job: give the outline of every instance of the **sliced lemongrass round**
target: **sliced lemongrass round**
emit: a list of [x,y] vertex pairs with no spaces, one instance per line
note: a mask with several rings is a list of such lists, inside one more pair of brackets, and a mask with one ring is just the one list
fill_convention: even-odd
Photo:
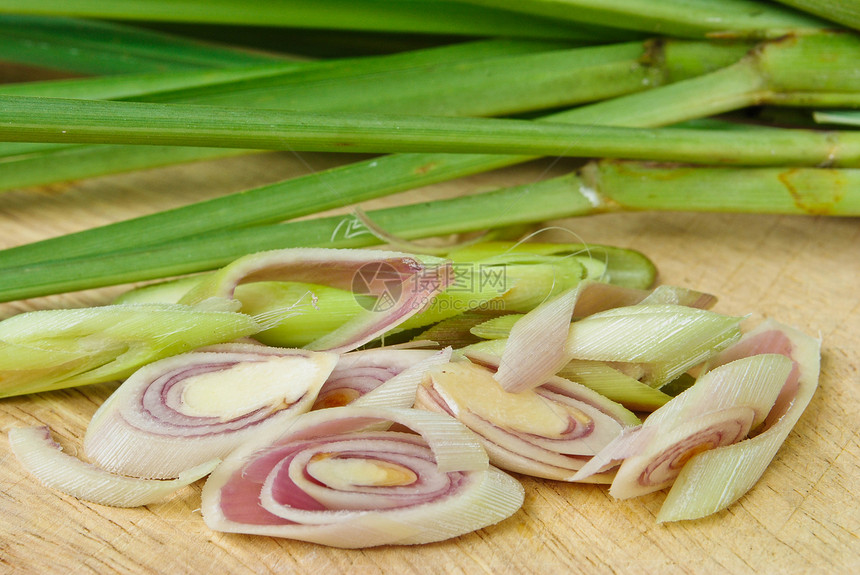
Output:
[[[415,391],[423,374],[432,364],[447,362],[450,356],[450,349],[444,353],[435,350],[417,349],[390,349],[385,347],[351,352],[341,355],[335,367],[320,390],[312,409],[318,409],[344,406],[375,391],[377,396],[386,395],[391,403],[386,404],[391,407],[412,407]],[[382,387],[386,382],[392,382],[388,386]]]
[[60,445],[54,442],[47,427],[12,428],[8,433],[11,448],[20,463],[45,486],[77,498],[99,504],[120,507],[135,507],[157,502],[186,486],[208,475],[221,461],[214,459],[181,471],[176,479],[161,481],[116,475],[64,453]]
[[738,442],[747,436],[756,412],[749,407],[739,406],[719,410],[688,420],[670,428],[662,428],[652,435],[646,449],[635,455],[625,458],[618,469],[609,492],[614,497],[621,499],[635,497],[663,489],[671,485],[685,464],[695,455],[704,451]]
[[217,457],[223,457],[266,425],[282,425],[311,408],[319,390],[337,362],[337,355],[303,350],[272,348],[256,344],[224,344],[158,361],[140,369],[121,385],[96,412],[88,427],[84,442],[85,454],[101,467],[122,474],[147,478],[173,477],[184,468]]
[[[355,548],[391,544],[414,544],[443,540],[497,523],[513,514],[523,504],[523,489],[515,480],[489,465],[486,454],[472,433],[451,417],[420,410],[346,406],[314,411],[299,417],[289,429],[271,430],[233,452],[207,482],[203,490],[202,509],[206,523],[215,530],[285,537],[338,547]],[[393,423],[409,428],[411,433],[384,430]]]
[[763,474],[811,400],[817,388],[820,368],[820,342],[788,326],[769,320],[747,335],[737,344],[725,351],[721,361],[752,353],[781,353],[791,358],[794,366],[771,412],[765,420],[764,429],[754,436],[736,444],[697,455],[689,461],[673,485],[657,517],[658,522],[695,519],[720,511],[735,502],[751,489]]
[[431,371],[428,379],[418,392],[416,405],[422,408],[452,414],[479,435],[494,465],[508,470],[552,479],[571,480],[578,469],[628,427],[640,423],[634,414],[594,392],[570,381],[553,377],[537,388],[517,393],[504,391],[492,376],[497,358],[481,356],[481,360],[494,367],[490,368],[468,362],[457,362]]

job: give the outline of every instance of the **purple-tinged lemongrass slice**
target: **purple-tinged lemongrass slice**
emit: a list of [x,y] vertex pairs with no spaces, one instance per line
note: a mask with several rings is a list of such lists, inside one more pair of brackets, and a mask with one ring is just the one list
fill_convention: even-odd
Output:
[[263,281],[292,281],[325,285],[348,290],[363,296],[374,296],[378,299],[372,309],[362,309],[358,315],[328,334],[306,345],[307,349],[332,351],[340,353],[354,349],[374,339],[424,309],[453,279],[449,261],[429,256],[419,256],[389,251],[312,248],[294,248],[261,252],[242,257],[207,277],[183,296],[181,303],[196,303],[211,298],[233,298],[235,289],[239,284]]
[[[411,407],[414,401],[414,391],[427,368],[435,364],[436,360],[424,362],[435,356],[442,363],[447,362],[450,357],[450,349],[441,355],[438,350],[414,349],[392,349],[384,347],[346,353],[340,356],[337,364],[322,387],[312,409],[328,408],[344,406],[377,389],[384,383],[415,366],[421,366],[423,370],[419,369],[411,372],[419,381],[414,384],[411,395],[405,402],[397,401],[391,407]],[[400,380],[409,379],[408,375]]]
[[590,283],[586,283],[566,291],[529,312],[513,325],[511,333],[494,377],[503,389],[510,392],[518,392],[533,388],[544,382],[546,378],[553,375],[570,360],[566,353],[565,346],[572,317],[579,294],[587,290]]
[[609,493],[617,498],[629,498],[660,490],[670,486],[686,463],[697,453],[742,441],[754,427],[762,422],[774,403],[791,370],[791,362],[783,356],[776,354],[763,354],[737,360],[723,365],[700,376],[694,385],[651,414],[640,428],[632,430],[609,445],[579,471],[576,478],[585,478],[591,473],[600,473],[621,461]]
[[820,365],[820,342],[794,329],[769,319],[724,353],[716,362],[728,360],[748,354],[772,353],[783,354],[791,359],[793,367],[770,414],[766,418],[762,429],[755,436],[733,445],[702,453],[690,459],[674,483],[657,517],[659,522],[695,519],[720,511],[735,502],[751,489],[763,474],[805,409],[817,389]]
[[283,425],[311,408],[319,390],[337,362],[337,354],[296,349],[273,348],[256,344],[226,344],[207,351],[196,351],[165,359],[141,368],[122,384],[97,411],[88,427],[84,442],[85,455],[102,468],[121,474],[145,478],[170,478],[192,465],[226,455],[266,425]]
[[157,502],[209,474],[220,463],[219,459],[211,460],[181,471],[176,479],[163,481],[122,476],[111,473],[63,452],[59,444],[52,440],[49,428],[43,427],[11,428],[8,433],[11,448],[21,465],[46,486],[79,499],[99,504],[120,507],[135,507]]
[[[636,416],[619,405],[582,386],[558,377],[550,377],[538,388],[516,393],[504,391],[493,377],[497,357],[471,355],[472,359],[487,365],[479,365],[466,361],[456,362],[431,371],[428,379],[418,392],[416,407],[452,414],[479,435],[494,465],[508,470],[550,479],[571,480],[577,470],[625,429],[640,423]],[[600,481],[606,478],[593,478],[589,481]]]
[[[207,525],[213,530],[283,537],[345,548],[358,548],[392,544],[416,544],[444,540],[497,523],[513,514],[522,505],[524,493],[519,482],[488,464],[487,456],[476,437],[460,423],[445,415],[421,410],[349,406],[313,411],[303,415],[287,428],[271,429],[235,451],[211,475],[203,489],[202,512]],[[392,423],[412,432],[386,430]]]

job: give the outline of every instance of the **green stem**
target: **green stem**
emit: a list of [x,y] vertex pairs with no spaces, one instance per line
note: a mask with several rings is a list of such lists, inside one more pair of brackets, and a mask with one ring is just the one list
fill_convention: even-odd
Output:
[[0,60],[50,68],[72,73],[95,74],[157,73],[161,72],[257,65],[283,61],[284,57],[230,48],[119,24],[75,19],[0,14]]
[[651,0],[467,0],[475,4],[564,20],[609,26],[658,34],[695,38],[728,33],[735,36],[775,38],[794,31],[819,31],[829,27],[828,23],[793,10],[752,0],[662,0],[658,3]]
[[[804,169],[696,168],[662,167],[632,162],[592,162],[579,173],[535,183],[441,201],[395,207],[367,213],[377,225],[407,240],[614,211],[637,210],[686,210],[860,216],[860,170]],[[110,254],[7,268],[0,277],[0,300],[10,300],[192,273],[220,267],[249,252],[289,247],[366,247],[381,243],[353,216],[346,215],[216,232],[171,243]]]
[[593,41],[608,41],[631,38],[629,34],[608,27],[571,24],[537,16],[531,16],[444,0],[411,0],[407,2],[394,2],[383,0],[272,0],[251,3],[237,0],[4,0],[0,5],[1,12],[98,18],[241,25],[253,25],[364,31],[546,38],[558,38]]
[[775,0],[778,2],[838,23],[860,30],[860,5],[854,0]]
[[431,152],[481,154],[510,154],[624,158],[718,164],[764,165],[814,165],[855,166],[860,160],[860,133],[776,129],[751,131],[739,137],[736,133],[694,129],[640,129],[533,122],[525,120],[460,118],[361,114],[312,114],[225,107],[0,96],[0,137],[10,141],[38,142],[117,143],[332,152]]
[[[227,229],[277,222],[414,188],[523,162],[531,158],[522,156],[424,154],[386,156],[163,212],[73,234],[4,250],[0,254],[0,268],[140,247],[145,238],[152,238],[151,242],[169,242],[183,237]],[[638,126],[669,124],[731,110],[740,98],[759,88],[761,81],[746,65],[592,106],[585,106],[549,117],[557,121],[586,121]],[[653,58],[667,69],[680,51],[667,51],[667,60]],[[56,165],[73,168],[80,157],[72,156]],[[128,147],[129,153],[146,147]],[[11,164],[3,168],[9,173]]]
[[[391,111],[421,109],[430,112],[487,115],[586,102],[644,88],[661,82],[659,71],[638,61],[650,50],[638,43],[589,48],[556,50],[556,44],[528,41],[484,41],[381,57],[315,63],[247,83],[239,81],[168,92],[146,97],[166,102],[188,101],[254,107],[284,107],[296,110],[345,110],[368,111],[383,109]],[[184,149],[178,154],[159,147],[133,148],[94,146],[65,147],[43,144],[0,144],[4,168],[0,175],[0,188],[15,188],[139,168],[242,153],[238,150]],[[103,99],[110,96],[110,91],[134,90],[108,78],[61,83],[82,94]],[[25,84],[12,93],[38,95],[52,83],[38,83],[29,92]],[[715,50],[727,58],[736,55],[738,50]],[[157,91],[170,80],[165,80],[160,84],[144,84]],[[132,86],[135,78],[127,78]]]

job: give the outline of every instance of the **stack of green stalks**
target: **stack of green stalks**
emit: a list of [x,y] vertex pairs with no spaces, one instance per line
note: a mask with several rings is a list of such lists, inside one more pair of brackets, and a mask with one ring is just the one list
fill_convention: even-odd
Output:
[[[406,240],[623,210],[682,210],[850,216],[860,215],[860,135],[855,130],[860,99],[860,10],[853,0],[760,2],[751,0],[409,0],[287,0],[250,4],[233,0],[29,0],[0,2],[0,60],[58,71],[70,79],[0,85],[0,189],[11,189],[265,150],[387,153],[317,173],[107,226],[0,251],[0,301],[207,271],[253,251],[294,246],[359,247],[383,242],[384,236],[367,233],[339,234],[345,218],[294,219],[423,186],[522,163],[541,156],[583,157],[582,166],[566,176],[427,204],[399,206],[366,214],[379,228]],[[259,46],[262,27],[278,29],[283,44]],[[326,57],[316,57],[311,47],[328,44]],[[309,50],[291,40],[300,34]]]

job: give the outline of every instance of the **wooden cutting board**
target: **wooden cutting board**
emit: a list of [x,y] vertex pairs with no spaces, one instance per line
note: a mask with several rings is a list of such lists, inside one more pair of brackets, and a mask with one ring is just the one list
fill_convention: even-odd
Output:
[[[823,339],[821,385],[811,404],[762,479],[751,492],[727,510],[699,521],[659,525],[654,520],[665,494],[659,493],[629,501],[613,501],[603,486],[569,484],[521,477],[527,493],[523,509],[501,524],[445,542],[417,547],[391,547],[347,551],[287,540],[211,532],[199,514],[199,483],[163,503],[135,509],[118,509],[82,502],[42,487],[19,466],[3,437],[0,447],[0,572],[23,573],[520,573],[612,574],[626,573],[860,573],[860,437],[860,219],[677,213],[638,213],[609,215],[556,222],[547,239],[608,244],[635,248],[650,256],[660,269],[660,282],[692,287],[719,295],[716,311],[749,316],[752,323],[769,316]],[[339,160],[320,155],[272,153],[0,194],[0,247],[7,247],[231,192],[324,168]],[[0,429],[46,423],[72,453],[79,446],[89,417],[116,385],[109,384],[0,400]],[[531,181],[570,169],[570,164],[544,161],[420,190],[400,197],[367,203],[364,208],[438,198]],[[103,304],[126,288],[110,288],[0,305],[0,318],[33,309]]]

